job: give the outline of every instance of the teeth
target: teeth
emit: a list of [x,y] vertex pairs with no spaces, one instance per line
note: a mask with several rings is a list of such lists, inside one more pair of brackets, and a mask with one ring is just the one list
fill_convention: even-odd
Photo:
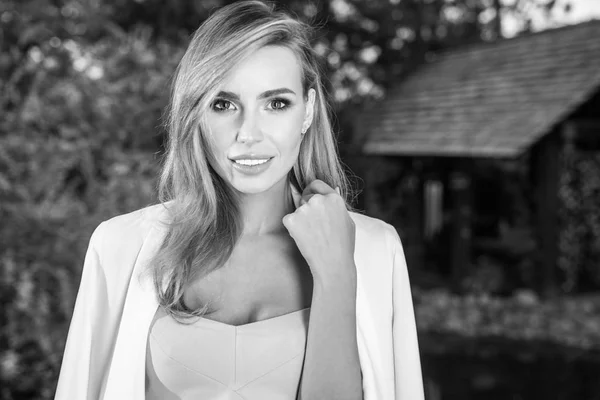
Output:
[[234,160],[235,162],[239,164],[251,166],[266,163],[269,159],[254,160],[246,159],[241,159],[239,160]]

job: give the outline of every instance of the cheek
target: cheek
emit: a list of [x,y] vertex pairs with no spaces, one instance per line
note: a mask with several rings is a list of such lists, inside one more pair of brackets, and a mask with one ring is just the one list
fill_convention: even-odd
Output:
[[301,127],[301,121],[299,122],[295,119],[286,119],[285,121],[281,121],[268,129],[271,133],[270,136],[273,143],[277,148],[281,156],[286,158],[291,156],[296,157],[299,150],[302,138],[300,133]]
[[235,128],[233,122],[225,118],[210,118],[207,120],[210,131],[208,136],[212,145],[213,152],[219,160],[222,155],[226,155],[231,144],[235,139]]
[[272,133],[269,135],[281,150],[292,151],[298,149],[302,139],[301,132],[302,124],[304,119],[303,115],[303,111],[298,108],[287,114],[265,119],[265,125],[266,131]]

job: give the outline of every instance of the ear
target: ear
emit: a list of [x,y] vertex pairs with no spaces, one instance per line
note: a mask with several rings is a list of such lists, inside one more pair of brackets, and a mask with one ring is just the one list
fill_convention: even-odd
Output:
[[305,116],[303,124],[303,131],[305,131],[309,128],[312,123],[314,115],[315,99],[316,95],[316,91],[311,87],[308,91],[307,96]]

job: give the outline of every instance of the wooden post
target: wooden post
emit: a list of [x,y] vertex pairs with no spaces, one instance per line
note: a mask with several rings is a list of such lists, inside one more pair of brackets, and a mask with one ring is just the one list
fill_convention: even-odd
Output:
[[450,191],[452,206],[451,262],[452,278],[454,287],[460,290],[460,283],[469,270],[471,261],[471,223],[472,205],[471,178],[469,168],[470,164],[465,160],[457,160],[455,167],[450,176]]
[[[535,148],[534,164],[536,181],[536,217],[539,262],[537,266],[539,282],[538,290],[543,296],[552,297],[557,293],[556,280],[556,273],[558,254],[558,214],[559,200],[558,193],[559,185],[560,137],[553,131],[542,139]],[[566,137],[571,135],[572,125],[564,124],[561,133]]]
[[416,158],[412,160],[412,169],[414,173],[413,179],[410,183],[410,195],[408,207],[408,220],[410,235],[410,261],[407,266],[411,269],[423,268],[424,262],[425,247],[424,232],[424,170],[422,160]]

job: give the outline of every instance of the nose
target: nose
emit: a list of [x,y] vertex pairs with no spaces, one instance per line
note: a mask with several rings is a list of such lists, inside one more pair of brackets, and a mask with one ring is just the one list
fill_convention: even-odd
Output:
[[257,116],[250,112],[245,112],[241,114],[241,121],[238,132],[237,137],[237,141],[243,143],[247,143],[258,142],[262,140],[263,136],[258,122],[258,116]]

